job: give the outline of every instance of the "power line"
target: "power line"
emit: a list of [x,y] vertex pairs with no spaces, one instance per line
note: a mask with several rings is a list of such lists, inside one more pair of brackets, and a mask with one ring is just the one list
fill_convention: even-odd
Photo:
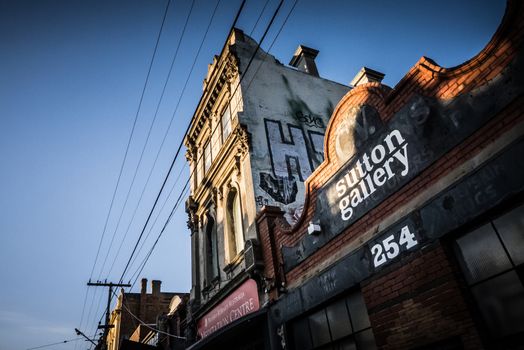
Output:
[[[181,36],[176,48],[167,77],[164,84],[159,102],[157,104],[155,113],[149,128],[145,142],[142,148],[138,163],[135,168],[134,174],[126,196],[125,201],[122,207],[117,224],[114,231],[111,242],[109,247],[99,274],[99,279],[101,276],[106,262],[109,255],[111,251],[112,245],[117,232],[124,212],[130,195],[138,173],[139,168],[142,162],[143,157],[148,144],[153,127],[157,117],[159,108],[163,98],[174,64],[178,55],[179,49],[182,41],[184,37],[189,20],[194,7],[195,0],[192,1],[192,2],[182,30]],[[142,197],[141,196],[138,202],[139,203]],[[142,190],[142,194],[145,192]]]
[[[123,160],[119,172],[116,185],[112,197],[108,213],[105,221],[104,226],[97,250],[97,251],[90,275],[90,280],[93,276],[93,273],[97,262],[104,237],[106,232],[109,219],[122,175],[124,166],[128,155],[131,142],[135,129],[138,117],[141,107],[146,88],[147,87],[152,67],[156,54],[166,18],[171,0],[168,0],[166,6],[157,38],[151,59],[139,102],[139,104],[136,112],[131,131],[127,144]],[[82,325],[82,320],[85,310],[83,307],[80,325]],[[86,292],[85,301],[87,298],[87,294]],[[84,306],[86,304],[84,300]]]
[[[130,265],[131,267],[134,264],[141,251],[150,235],[166,205],[173,192],[175,187],[179,180],[183,172],[186,168],[186,164],[184,164],[180,170],[171,188],[164,201],[153,222],[149,229],[147,234],[144,239],[143,239],[141,244]],[[133,277],[129,278],[133,280]]]
[[[183,144],[183,139],[178,148],[174,158],[167,173],[150,212],[143,227],[141,232],[125,267],[120,278],[120,282],[122,281],[132,258],[142,237],[146,227],[157,204],[160,196],[163,190],[172,170],[176,160],[177,159]],[[241,5],[238,11],[233,24],[233,28],[236,23],[244,5],[246,0],[243,0]],[[188,132],[186,131],[185,135]],[[188,128],[189,130],[189,125]]]
[[[183,138],[180,146],[179,146],[163,183],[151,210],[144,226],[131,255],[121,276],[120,282],[122,282],[125,272],[127,269],[135,251],[137,245],[140,241],[141,236],[142,236],[151,216],[151,215],[155,208],[158,201],[160,195],[165,187],[166,181],[170,174],[173,168],[175,162],[180,152],[181,148],[183,144]],[[235,26],[245,4],[246,0],[243,0],[237,12],[234,20],[231,26],[231,30]],[[181,98],[180,97],[170,122],[170,126],[168,128],[168,132],[171,125],[174,116],[178,108]],[[183,91],[185,91],[191,73],[187,77],[184,87]],[[167,131],[163,138],[161,148],[167,136]],[[192,72],[195,65],[197,56],[194,61],[192,66],[191,71]],[[188,127],[184,134],[185,135],[189,129],[190,125]],[[202,46],[202,42],[199,48],[199,53]],[[160,150],[156,157],[158,160]],[[207,31],[209,30],[209,25],[208,28],[204,37],[207,35]],[[100,319],[102,319],[103,313]],[[115,261],[113,261],[114,266]],[[156,158],[155,162],[156,165]]]
[[[174,164],[179,154],[181,148],[183,144],[183,139],[176,153],[167,175],[158,194],[152,209],[134,248],[129,260],[120,279],[122,281],[126,271],[139,243],[139,242],[150,219],[151,215],[155,208],[160,195],[171,172]],[[168,224],[174,212],[178,206],[181,198],[185,191],[189,183],[188,179],[177,201],[156,240],[143,262],[139,273],[141,272],[155,247],[158,241]],[[246,68],[246,73],[249,68],[253,60],[275,19],[284,1],[282,0],[275,11],[261,39]],[[244,5],[245,1],[243,1],[232,26],[233,29],[234,26]],[[245,75],[243,75],[240,80],[235,90],[236,91]],[[190,123],[184,135],[186,135],[191,125]],[[231,97],[229,102],[231,102]]]
[[[229,98],[228,104],[231,103],[232,99],[246,74],[251,64],[267,34],[275,19],[283,3],[283,0],[281,0],[270,21],[254,52],[251,57],[243,75],[236,86],[234,91]],[[143,262],[135,280],[133,286],[136,282],[140,273],[143,269],[156,245],[156,244],[163,233],[173,214],[179,204],[179,202],[193,174],[197,167],[195,166],[184,186],[170,214],[156,240]],[[276,36],[272,42],[270,48],[272,47],[282,30],[294,9],[298,1],[296,0],[295,1],[291,9],[280,28]],[[248,86],[248,89],[261,66],[259,65]],[[203,156],[203,152],[196,162],[197,165]],[[218,127],[218,123],[210,134],[213,134]],[[135,277],[135,274],[131,275]]]
[[[162,331],[151,326],[142,320],[137,316],[129,310],[129,308],[125,305],[125,301],[123,297],[122,304],[123,308],[125,309],[127,313],[128,313],[142,325],[149,329],[161,334],[163,334],[174,338],[181,339],[186,339],[186,337],[170,334],[170,333]],[[118,298],[118,296],[113,290],[113,295]]]
[[[125,239],[126,238],[139,206],[158,160],[170,130],[176,112],[181,99],[185,92],[189,80],[193,72],[198,56],[199,56],[204,43],[221,0],[218,0],[210,19],[204,35],[199,47],[183,88],[176,105],[175,111],[172,115],[156,156],[147,178],[128,226],[120,244],[108,274],[112,271],[113,268],[122,246]],[[160,100],[157,106],[157,111],[162,100],[167,83],[167,79]],[[171,73],[171,68],[168,74],[168,80]],[[172,69],[174,63],[174,59],[171,64]],[[146,240],[149,235],[149,230]],[[154,222],[156,224],[156,218]]]
[[176,211],[179,206],[181,199],[185,197],[189,188],[187,188],[188,183],[187,181],[177,200],[167,219],[155,241],[142,262],[136,272],[132,275],[131,279],[135,278],[132,285],[131,289],[133,288],[137,281],[145,266],[156,246],[158,242],[168,225],[172,217]]
[[84,338],[75,338],[71,339],[58,342],[48,344],[35,347],[25,349],[28,350],[32,350],[39,349],[56,345],[64,344],[70,342],[77,341],[82,339]]

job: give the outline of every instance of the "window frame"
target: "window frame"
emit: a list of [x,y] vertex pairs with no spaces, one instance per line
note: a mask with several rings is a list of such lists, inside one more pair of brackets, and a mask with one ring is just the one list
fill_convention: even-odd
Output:
[[[226,249],[226,260],[228,264],[232,264],[243,251],[245,247],[245,237],[242,213],[241,193],[238,187],[232,186],[228,192],[225,205],[226,211],[225,239]],[[235,220],[235,211],[239,211],[240,215]],[[235,208],[235,200],[237,203],[237,210]],[[239,245],[240,238],[243,244]]]
[[[452,254],[462,277],[466,293],[471,301],[471,306],[478,317],[479,326],[486,332],[486,341],[495,344],[500,344],[508,342],[512,342],[516,339],[520,339],[524,334],[524,330],[518,331],[513,333],[499,334],[494,334],[494,330],[490,326],[490,322],[486,321],[483,306],[477,299],[474,292],[475,287],[487,284],[498,279],[500,280],[504,277],[513,272],[515,273],[523,288],[524,288],[524,262],[516,263],[512,257],[508,249],[500,231],[500,226],[498,229],[496,222],[515,211],[524,209],[524,202],[502,210],[498,209],[493,213],[488,213],[489,218],[475,224],[463,227],[459,232],[450,239],[449,244],[453,253]],[[509,266],[491,274],[487,277],[480,277],[470,282],[468,279],[468,266],[463,256],[462,249],[458,242],[459,240],[484,228],[487,225],[490,230],[489,234],[494,236],[502,247],[506,258],[509,262]],[[494,293],[492,297],[498,297]]]
[[[317,350],[324,349],[328,347],[336,347],[348,341],[353,341],[357,350],[364,350],[357,338],[370,331],[376,346],[376,343],[366,306],[363,296],[360,289],[353,289],[348,292],[331,299],[320,306],[313,309],[287,322],[286,327],[288,331],[288,337],[290,349],[299,350],[298,346],[303,344],[297,344],[294,334],[298,334],[294,328],[299,323],[304,323],[308,331],[310,347],[306,348],[308,350]],[[348,333],[334,339],[333,334],[334,325],[332,327],[328,311],[329,308],[341,302],[343,301],[347,318],[348,318],[350,329]],[[323,314],[326,321],[326,325],[330,341],[315,345],[315,341],[312,330],[312,326],[310,320],[311,317],[318,314]],[[362,301],[367,317],[367,325],[359,328],[356,331],[355,317],[351,315],[359,312],[355,309],[351,310],[349,303],[351,299],[355,297]],[[305,339],[306,335],[301,332],[301,339]]]

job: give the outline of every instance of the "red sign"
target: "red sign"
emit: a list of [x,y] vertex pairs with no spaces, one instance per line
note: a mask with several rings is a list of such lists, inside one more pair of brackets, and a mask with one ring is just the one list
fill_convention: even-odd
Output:
[[259,302],[256,281],[249,279],[238,288],[230,294],[216,306],[199,320],[197,326],[198,335],[203,338],[209,335],[219,329],[244,316],[259,310]]

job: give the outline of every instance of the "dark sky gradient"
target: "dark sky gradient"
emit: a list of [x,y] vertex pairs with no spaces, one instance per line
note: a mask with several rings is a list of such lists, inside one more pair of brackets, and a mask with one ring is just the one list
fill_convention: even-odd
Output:
[[[106,295],[106,290],[90,288],[84,318],[80,325],[81,313],[89,277],[147,72],[166,3],[159,0],[125,1],[71,1],[61,0],[5,1],[0,2],[0,244],[0,350],[21,349],[74,338],[74,326],[91,334],[101,314]],[[491,38],[501,20],[505,5],[502,0],[462,1],[328,1],[300,0],[270,52],[284,64],[288,63],[299,43],[321,50],[316,62],[321,76],[347,84],[363,65],[386,73],[385,83],[393,87],[423,54],[446,67],[457,65],[477,54]],[[105,268],[100,271],[156,107],[191,2],[172,0],[117,196],[94,276],[116,280],[120,275],[202,92],[202,81],[214,54],[220,53],[240,0],[222,0],[169,133],[152,178],[112,273],[107,273],[126,228],[171,117],[215,4],[215,0],[197,0],[140,168]],[[161,279],[165,291],[190,291],[189,235],[182,204],[142,274],[149,279]],[[188,176],[186,169],[139,256],[139,262],[151,245]],[[248,0],[238,26],[249,34],[264,4],[263,0]],[[268,49],[294,1],[286,0],[262,47]],[[259,40],[278,1],[271,0],[252,36]],[[186,161],[181,156],[173,172],[177,175]],[[55,349],[75,349],[74,344],[57,345]],[[88,345],[80,341],[75,348],[84,350]]]

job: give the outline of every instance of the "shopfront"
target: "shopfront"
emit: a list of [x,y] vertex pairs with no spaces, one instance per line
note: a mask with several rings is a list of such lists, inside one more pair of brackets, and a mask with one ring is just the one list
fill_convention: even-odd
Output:
[[304,213],[296,226],[290,228],[280,224],[282,213],[276,208],[266,208],[258,217],[260,237],[264,250],[265,274],[274,280],[273,301],[268,317],[274,326],[268,330],[282,340],[277,348],[294,349],[521,349],[524,336],[524,196],[524,97],[523,6],[517,1],[510,1],[503,22],[487,47],[471,60],[455,68],[446,69],[423,57],[392,90],[376,82],[356,87],[345,96],[336,108],[326,132],[325,161],[308,180]]

